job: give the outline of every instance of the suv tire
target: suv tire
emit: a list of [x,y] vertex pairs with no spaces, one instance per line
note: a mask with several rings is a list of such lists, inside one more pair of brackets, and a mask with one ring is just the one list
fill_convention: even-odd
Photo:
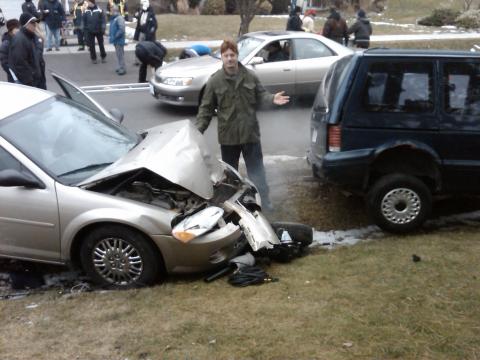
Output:
[[384,176],[377,180],[367,195],[367,210],[370,216],[377,225],[384,230],[396,233],[406,233],[420,226],[426,219],[431,212],[432,198],[431,193],[428,187],[420,180],[414,176],[396,173]]

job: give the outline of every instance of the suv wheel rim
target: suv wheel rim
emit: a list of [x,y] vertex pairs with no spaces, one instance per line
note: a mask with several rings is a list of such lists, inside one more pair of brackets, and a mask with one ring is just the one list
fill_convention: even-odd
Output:
[[417,193],[408,188],[398,188],[392,190],[385,195],[381,203],[381,211],[384,217],[389,221],[396,224],[406,224],[411,222],[416,219],[420,212],[421,208],[421,200]]
[[95,268],[99,275],[111,284],[122,285],[128,285],[138,280],[143,270],[143,261],[137,249],[129,243],[120,238],[106,238],[97,243],[92,252],[93,262]]

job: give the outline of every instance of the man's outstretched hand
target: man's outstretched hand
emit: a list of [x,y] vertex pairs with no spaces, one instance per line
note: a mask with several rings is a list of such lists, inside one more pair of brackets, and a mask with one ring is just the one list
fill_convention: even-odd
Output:
[[282,91],[275,94],[273,99],[273,103],[277,105],[283,105],[288,103],[290,98],[290,97],[283,94],[286,92]]

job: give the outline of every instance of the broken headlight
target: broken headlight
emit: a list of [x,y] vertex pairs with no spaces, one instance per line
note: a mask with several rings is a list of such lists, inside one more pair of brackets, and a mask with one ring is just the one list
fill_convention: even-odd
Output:
[[198,212],[184,219],[173,228],[172,235],[178,240],[186,243],[207,232],[213,228],[223,216],[224,210],[221,208],[212,206]]

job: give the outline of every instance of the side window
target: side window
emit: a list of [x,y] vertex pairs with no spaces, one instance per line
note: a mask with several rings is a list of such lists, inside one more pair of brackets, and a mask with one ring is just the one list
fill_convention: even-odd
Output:
[[264,58],[264,62],[269,62],[286,61],[290,59],[290,40],[278,40],[269,43],[263,48],[258,52],[256,56]]
[[333,56],[334,54],[331,50],[318,40],[305,38],[305,39],[294,39],[295,55],[295,60],[318,58],[330,56]]
[[13,169],[17,170],[21,172],[25,172],[26,170],[23,165],[5,150],[1,147],[0,148],[0,171],[9,169]]
[[366,111],[373,112],[394,112],[421,113],[433,111],[433,64],[424,62],[409,63],[379,62],[370,64],[368,69],[367,78],[363,92],[362,106]]
[[448,113],[462,115],[480,115],[480,64],[476,63],[454,62],[444,63],[443,80],[443,86],[442,91],[444,98],[444,110]]

